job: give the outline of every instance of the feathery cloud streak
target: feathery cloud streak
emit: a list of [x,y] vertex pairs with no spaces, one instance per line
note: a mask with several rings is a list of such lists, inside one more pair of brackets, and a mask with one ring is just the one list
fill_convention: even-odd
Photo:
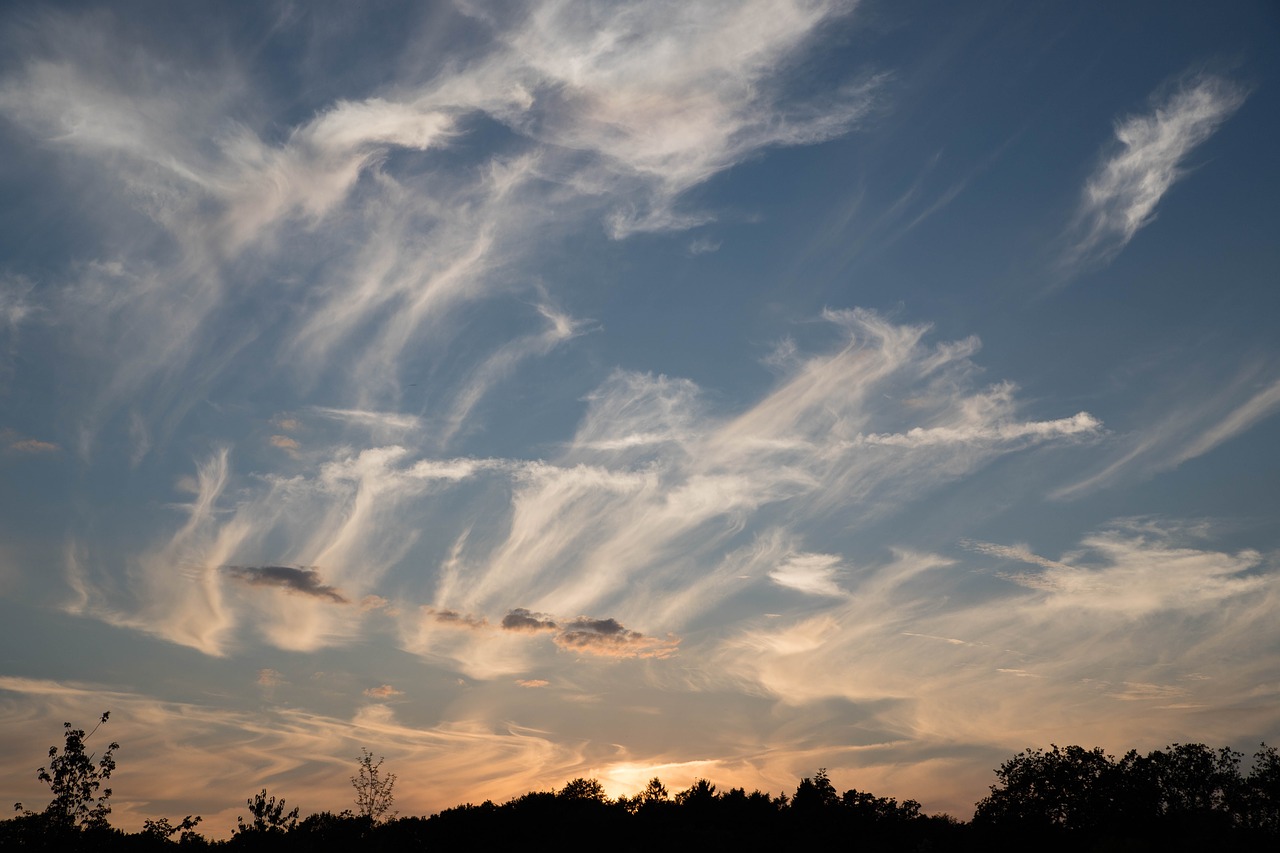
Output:
[[1196,394],[1185,394],[1185,387],[1179,387],[1179,400],[1162,413],[1158,421],[1117,438],[1109,460],[1097,471],[1052,491],[1049,496],[1060,499],[1072,499],[1128,478],[1145,477],[1172,470],[1191,460],[1205,455],[1272,416],[1280,406],[1280,384],[1264,366],[1255,365],[1241,371],[1230,380]]
[[1198,75],[1181,82],[1171,94],[1156,103],[1152,112],[1128,117],[1116,123],[1115,136],[1120,148],[1102,163],[1086,183],[1076,218],[1074,242],[1063,260],[1072,268],[1111,261],[1138,232],[1155,218],[1158,202],[1186,172],[1182,165],[1188,155],[1211,136],[1243,103],[1247,93],[1233,82],[1217,76]]
[[[807,144],[847,132],[868,110],[878,79],[853,80],[813,101],[798,100],[787,89],[784,73],[796,52],[853,3],[788,0],[614,7],[552,0],[506,11],[467,6],[485,33],[471,60],[391,82],[384,91],[327,104],[283,134],[249,118],[263,109],[251,96],[249,72],[230,58],[167,76],[162,46],[128,44],[129,33],[109,17],[38,16],[31,56],[0,84],[0,112],[53,150],[100,167],[94,189],[145,215],[156,231],[135,245],[112,243],[107,257],[86,257],[63,288],[43,294],[72,352],[82,353],[84,371],[102,370],[101,389],[82,414],[90,438],[126,403],[175,423],[226,372],[250,373],[253,362],[289,365],[307,389],[324,377],[343,391],[342,404],[317,410],[354,420],[380,412],[387,427],[409,426],[411,416],[398,412],[405,361],[440,365],[461,324],[449,322],[461,306],[529,287],[513,277],[514,265],[595,218],[615,236],[684,227],[709,216],[679,211],[683,192],[769,146]],[[450,408],[441,441],[459,433],[476,400],[524,359],[541,354],[575,334],[575,322],[543,306],[551,331],[518,332],[492,353],[480,352],[460,387],[433,387],[426,405]],[[496,121],[513,134],[510,146],[490,150],[471,129],[481,118]],[[474,169],[437,170],[431,157],[447,151],[470,159]],[[119,56],[135,54],[155,60],[121,63]],[[272,288],[250,286],[266,271]],[[152,252],[157,240],[173,251]],[[96,223],[105,234],[114,220]]]
[[[742,586],[744,572],[756,583],[818,595],[837,595],[837,555],[808,553],[800,543],[839,507],[865,524],[1004,454],[1047,442],[1075,442],[1093,437],[1101,425],[1086,413],[1049,421],[1023,420],[1010,383],[974,386],[976,341],[926,344],[926,326],[898,326],[870,311],[827,311],[826,322],[841,336],[836,348],[808,356],[794,349],[776,388],[742,412],[713,412],[692,381],[619,371],[592,394],[577,433],[556,461],[416,458],[408,447],[329,448],[330,458],[309,474],[259,476],[240,483],[228,502],[229,454],[223,451],[201,466],[186,526],[137,562],[131,592],[102,616],[214,654],[224,653],[236,624],[252,628],[277,645],[302,649],[339,643],[360,633],[369,612],[335,605],[374,593],[391,572],[411,579],[400,623],[405,647],[450,660],[474,676],[523,671],[540,653],[520,633],[552,631],[557,647],[594,654],[667,656],[677,641],[652,638],[681,630]],[[452,551],[417,545],[422,524],[456,524]],[[227,577],[305,594],[265,599],[241,594],[223,582]],[[228,570],[227,565],[253,565],[267,542],[282,564],[324,567],[324,583],[310,570],[282,567]],[[609,618],[557,618],[546,613],[608,613]],[[430,601],[431,619],[418,618],[414,599]],[[507,632],[450,630],[500,623]],[[439,568],[414,569],[433,553]],[[93,601],[114,600],[106,588]]]

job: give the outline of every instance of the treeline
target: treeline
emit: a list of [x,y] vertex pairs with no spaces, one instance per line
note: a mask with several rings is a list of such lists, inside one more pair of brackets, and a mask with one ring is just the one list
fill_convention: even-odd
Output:
[[148,820],[140,833],[125,833],[109,825],[111,789],[104,786],[115,767],[113,742],[98,759],[86,752],[86,734],[66,724],[64,751],[49,748],[49,762],[36,776],[49,785],[54,797],[42,812],[17,807],[20,814],[0,823],[0,850],[160,851],[223,848],[229,850],[320,851],[362,848],[391,850],[599,847],[610,851],[669,850],[786,850],[807,843],[874,851],[1009,850],[1033,846],[1041,850],[1280,850],[1280,753],[1263,744],[1245,774],[1240,752],[1181,743],[1140,756],[1135,750],[1119,758],[1077,746],[1026,750],[1000,765],[990,792],[967,823],[946,815],[923,815],[918,801],[880,797],[853,789],[839,793],[824,769],[802,779],[792,795],[719,788],[705,779],[671,795],[658,778],[634,796],[610,799],[597,779],[574,779],[558,790],[528,793],[505,802],[458,805],[428,817],[397,817],[392,810],[395,778],[365,751],[352,778],[357,810],[304,816],[264,790],[248,800],[230,840],[213,842],[198,833],[199,817]]

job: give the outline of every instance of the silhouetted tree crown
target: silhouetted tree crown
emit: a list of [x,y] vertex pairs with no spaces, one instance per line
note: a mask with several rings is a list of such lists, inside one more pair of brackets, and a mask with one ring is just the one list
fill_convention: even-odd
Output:
[[[106,828],[111,810],[109,803],[112,789],[101,784],[108,780],[117,766],[113,755],[120,745],[112,741],[95,764],[95,754],[86,752],[86,743],[109,718],[109,712],[103,712],[97,725],[87,735],[83,729],[74,729],[69,721],[64,723],[64,745],[60,755],[57,746],[48,747],[48,766],[38,768],[37,778],[49,786],[53,797],[42,813],[51,830],[93,829]],[[21,803],[15,803],[15,810],[24,811]]]

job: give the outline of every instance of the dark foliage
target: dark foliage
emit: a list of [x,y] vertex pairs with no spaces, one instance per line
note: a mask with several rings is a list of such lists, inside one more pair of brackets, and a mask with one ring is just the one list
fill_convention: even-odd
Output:
[[1202,744],[1176,744],[1143,756],[1132,750],[1118,760],[1098,749],[1086,750],[1078,746],[1026,750],[1001,765],[990,795],[978,803],[974,817],[975,833],[989,840],[1012,844],[1017,838],[1067,849],[1269,849],[1279,839],[1280,763],[1275,748],[1261,745],[1248,777],[1240,775],[1241,754],[1226,748],[1215,751]]
[[0,824],[0,850],[153,851],[218,847],[314,853],[354,850],[488,849],[558,845],[567,830],[585,843],[618,851],[733,849],[739,851],[791,849],[810,845],[871,851],[1002,850],[1075,851],[1280,850],[1280,753],[1264,744],[1255,755],[1248,776],[1241,774],[1241,753],[1194,744],[1176,744],[1143,756],[1132,750],[1118,760],[1102,751],[1074,746],[1025,750],[999,766],[990,795],[978,803],[972,824],[945,815],[925,816],[915,800],[898,801],[851,789],[840,794],[824,768],[801,780],[792,797],[734,788],[723,792],[705,778],[672,795],[657,777],[634,796],[610,800],[599,780],[576,778],[557,791],[530,792],[499,805],[491,801],[448,808],[431,817],[388,817],[393,779],[365,750],[353,779],[360,814],[322,812],[299,819],[299,811],[263,790],[248,801],[249,819],[241,817],[230,841],[212,843],[195,831],[200,818],[189,815],[174,825],[166,818],[147,820],[141,833],[125,834],[107,824],[109,789],[100,787],[114,768],[114,742],[98,758],[85,752],[86,733],[66,725],[64,750],[50,749],[50,764],[36,774],[52,788],[53,800],[43,812],[26,811]]

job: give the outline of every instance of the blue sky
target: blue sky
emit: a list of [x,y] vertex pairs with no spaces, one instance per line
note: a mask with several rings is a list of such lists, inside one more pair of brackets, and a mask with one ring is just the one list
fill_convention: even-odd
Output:
[[7,4],[0,26],[0,761],[7,801],[39,801],[35,771],[64,718],[85,723],[108,708],[118,753],[117,823],[197,812],[222,835],[245,797],[264,786],[308,810],[344,808],[360,747],[386,755],[406,814],[597,776],[615,796],[660,775],[674,791],[698,778],[782,793],[823,765],[835,782],[967,817],[1000,761],[1024,747],[1071,742],[1119,750],[1195,740],[1247,750],[1280,737],[1279,420],[1279,16],[1273,4],[751,2],[457,3],[246,4],[232,12],[166,4]]

